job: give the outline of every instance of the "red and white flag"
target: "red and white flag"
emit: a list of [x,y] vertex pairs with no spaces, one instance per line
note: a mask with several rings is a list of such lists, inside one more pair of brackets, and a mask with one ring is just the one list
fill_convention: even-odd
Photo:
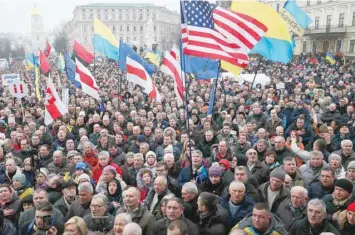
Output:
[[157,100],[155,101],[161,101],[161,96],[158,91],[153,81],[142,65],[136,61],[127,56],[126,62],[127,70],[127,79],[128,81],[140,86],[144,88],[144,92],[151,98]]
[[48,41],[46,41],[46,45],[44,51],[43,52],[46,57],[48,57],[50,54],[51,50],[51,46]]
[[83,92],[92,97],[98,100],[100,100],[99,91],[99,89],[93,76],[86,66],[85,68],[85,66],[79,61],[81,60],[76,59],[76,70],[75,81],[76,79],[79,83],[80,82]]
[[45,99],[44,103],[45,107],[45,116],[44,120],[46,126],[50,124],[58,118],[62,116],[64,114],[68,112],[68,111],[63,103],[60,98],[57,92],[52,80],[49,75],[47,82],[47,87],[45,91]]
[[170,52],[165,52],[161,67],[161,71],[173,77],[174,81],[174,91],[177,98],[178,107],[183,105],[183,94],[185,90],[184,84],[184,80],[182,77],[181,68],[180,64],[177,59],[179,54],[178,49],[174,46]]

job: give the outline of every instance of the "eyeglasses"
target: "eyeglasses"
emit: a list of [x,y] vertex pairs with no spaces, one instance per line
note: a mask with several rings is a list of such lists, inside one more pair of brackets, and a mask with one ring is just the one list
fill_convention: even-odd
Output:
[[98,209],[103,207],[103,205],[90,205],[91,208]]

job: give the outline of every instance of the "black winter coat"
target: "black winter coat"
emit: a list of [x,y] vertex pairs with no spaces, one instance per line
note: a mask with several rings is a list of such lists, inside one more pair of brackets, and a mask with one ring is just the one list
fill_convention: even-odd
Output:
[[218,207],[217,208],[217,209],[213,211],[208,213],[207,215],[201,216],[200,217],[199,225],[200,233],[203,235],[225,235],[228,233],[227,229],[225,225],[227,218],[227,213],[224,208]]
[[312,229],[311,226],[308,221],[308,220],[307,216],[306,218],[300,220],[294,223],[294,224],[289,231],[289,235],[319,235],[323,232],[330,232],[335,234],[336,235],[341,235],[339,231],[332,225],[326,220],[324,220],[321,226],[315,229]]

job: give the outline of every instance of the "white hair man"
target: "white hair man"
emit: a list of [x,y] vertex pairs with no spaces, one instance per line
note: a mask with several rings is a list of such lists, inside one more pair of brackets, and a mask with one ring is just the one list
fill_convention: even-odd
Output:
[[354,161],[355,159],[355,153],[353,150],[353,143],[351,140],[347,139],[341,141],[341,149],[333,152],[333,153],[338,155],[341,156],[341,164],[346,170],[348,165],[350,161]]

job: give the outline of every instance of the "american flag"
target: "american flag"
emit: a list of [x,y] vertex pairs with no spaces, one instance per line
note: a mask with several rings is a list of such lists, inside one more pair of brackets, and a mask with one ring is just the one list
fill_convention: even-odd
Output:
[[244,67],[248,64],[249,59],[247,54],[261,38],[267,30],[266,26],[249,16],[224,9],[206,1],[181,1],[181,15],[182,35],[184,54],[227,61],[232,64]]

